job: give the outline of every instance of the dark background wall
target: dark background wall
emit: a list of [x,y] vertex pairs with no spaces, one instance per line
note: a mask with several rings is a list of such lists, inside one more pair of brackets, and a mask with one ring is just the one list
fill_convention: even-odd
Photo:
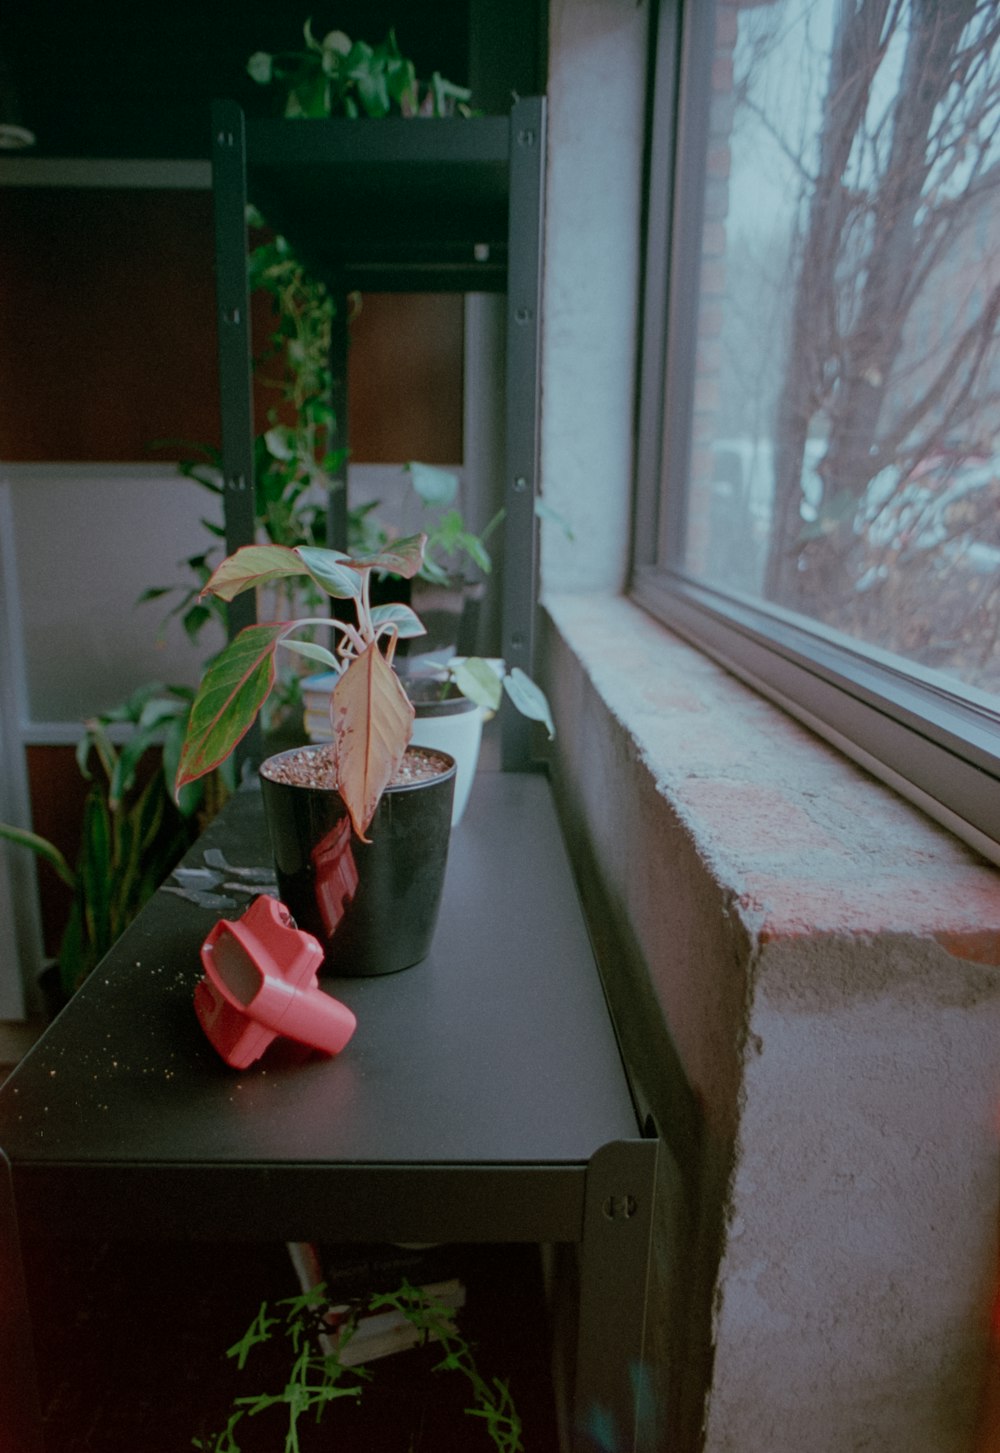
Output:
[[211,99],[225,97],[257,109],[269,105],[266,93],[246,77],[245,61],[256,50],[302,49],[302,22],[311,14],[315,34],[336,28],[375,44],[394,26],[401,51],[414,60],[419,76],[429,76],[435,69],[458,84],[475,84],[477,104],[486,111],[506,111],[512,91],[529,95],[545,89],[545,5],[539,0],[432,0],[424,5],[411,0],[299,0],[244,0],[230,7],[211,0],[168,0],[151,5],[132,0],[27,0],[0,6],[0,59],[18,99],[21,121],[36,133],[38,155],[197,158],[208,155],[208,118]]
[[[211,197],[207,191],[0,186],[0,461],[148,462],[179,457],[179,450],[150,448],[157,439],[219,442]],[[212,0],[10,0],[0,6],[0,121],[15,120],[34,131],[37,145],[23,157],[103,159],[208,159],[212,99],[234,98],[253,114],[266,114],[274,102],[246,76],[246,60],[255,50],[301,49],[303,20],[311,13],[315,34],[334,28],[375,44],[394,26],[401,49],[425,78],[435,71],[472,89],[479,110],[503,114],[513,94],[530,95],[545,90],[545,0],[394,0],[298,0],[243,0],[234,7]],[[462,461],[463,299],[444,295],[369,295],[352,327],[349,428],[353,459],[360,463],[396,463],[411,457],[448,465]],[[84,787],[70,747],[36,743],[26,753],[35,827],[75,857]],[[61,886],[42,873],[42,898],[48,950],[55,951],[67,907]]]

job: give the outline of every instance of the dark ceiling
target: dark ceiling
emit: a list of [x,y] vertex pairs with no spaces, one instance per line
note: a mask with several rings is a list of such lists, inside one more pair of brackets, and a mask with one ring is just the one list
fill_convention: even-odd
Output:
[[301,49],[303,19],[311,13],[316,33],[336,28],[374,44],[394,25],[400,47],[425,78],[436,70],[457,83],[468,84],[471,69],[493,94],[479,101],[485,110],[503,109],[511,89],[526,94],[540,88],[543,8],[536,0],[515,0],[500,8],[504,21],[498,32],[497,7],[486,0],[433,0],[419,5],[412,0],[342,0],[336,6],[308,0],[243,0],[233,5],[207,0],[8,0],[0,8],[0,62],[16,94],[20,121],[35,131],[38,155],[108,157],[196,157],[208,155],[209,105],[214,98],[233,98],[257,113],[267,109],[267,95],[246,77],[245,62],[255,50]]

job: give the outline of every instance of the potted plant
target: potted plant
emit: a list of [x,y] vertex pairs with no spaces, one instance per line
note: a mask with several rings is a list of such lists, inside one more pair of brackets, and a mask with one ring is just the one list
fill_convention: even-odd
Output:
[[[85,722],[75,755],[81,775],[90,784],[85,798],[75,865],[71,866],[55,843],[29,830],[0,821],[0,838],[29,850],[50,867],[73,896],[55,963],[42,970],[39,983],[48,1017],[54,1017],[120,935],[197,836],[203,814],[211,814],[229,786],[214,775],[171,800],[171,790],[191,693],[185,689],[152,684],[139,688],[123,704]],[[124,743],[114,737],[120,728],[131,731]]]
[[[454,761],[447,755],[409,748],[414,712],[392,664],[398,640],[423,630],[414,612],[407,605],[372,606],[371,579],[376,570],[410,578],[420,569],[426,537],[414,535],[375,555],[354,559],[340,551],[320,547],[246,546],[224,560],[210,578],[205,591],[227,603],[245,590],[302,576],[331,598],[352,602],[355,623],[319,615],[248,626],[209,664],[193,704],[175,782],[178,791],[225,760],[252,725],[275,684],[279,646],[321,662],[338,676],[330,701],[331,740],[278,754],[261,764],[260,775],[280,895],[300,926],[315,934],[327,949],[326,971],[362,974],[390,972],[420,961],[429,949],[444,879],[454,784]],[[293,634],[322,627],[335,632],[334,650]]]

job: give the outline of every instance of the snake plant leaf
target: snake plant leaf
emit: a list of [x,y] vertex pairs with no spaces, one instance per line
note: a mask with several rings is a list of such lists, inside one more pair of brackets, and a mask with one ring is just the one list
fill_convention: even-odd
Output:
[[395,625],[398,638],[403,639],[413,638],[426,634],[426,629],[414,611],[403,603],[390,603],[385,605],[374,607],[371,611],[371,622],[377,628],[390,623]]
[[225,760],[250,728],[272,688],[275,677],[274,651],[289,626],[271,623],[245,627],[209,666],[193,703],[190,720],[175,779],[175,792],[212,770]]
[[517,666],[503,679],[503,687],[519,712],[527,718],[542,722],[546,727],[550,741],[555,737],[555,730],[548,701],[541,689]]
[[357,558],[348,563],[356,570],[361,571],[369,568],[379,571],[383,571],[405,578],[411,578],[418,573],[422,565],[427,538],[425,532],[415,535],[401,538],[382,548],[375,554]]
[[33,852],[52,867],[62,881],[70,888],[76,887],[77,876],[57,847],[48,840],[28,830],[19,828],[13,825],[0,823],[0,838],[26,848]]
[[301,546],[294,551],[305,566],[310,576],[323,590],[334,598],[347,599],[359,597],[362,587],[361,578],[347,555],[340,551],[319,547]]
[[412,733],[414,710],[398,679],[376,644],[372,644],[351,662],[334,687],[331,700],[331,720],[333,731],[333,753],[339,790],[359,839],[368,841],[365,835],[380,797],[400,765]]
[[216,568],[201,593],[214,595],[228,602],[243,592],[277,579],[310,573],[295,549],[277,545],[250,545],[238,549]]

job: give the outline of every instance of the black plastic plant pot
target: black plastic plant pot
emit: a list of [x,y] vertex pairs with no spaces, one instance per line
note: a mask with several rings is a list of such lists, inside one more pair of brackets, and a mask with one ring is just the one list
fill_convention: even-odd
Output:
[[264,808],[271,841],[279,895],[300,928],[314,934],[325,950],[322,975],[367,976],[396,972],[421,962],[430,950],[444,883],[450,834],[455,775],[455,759],[442,752],[436,753],[448,766],[438,775],[389,787],[383,793],[363,843],[353,832],[343,801],[335,790],[281,782],[268,775],[269,764],[304,753],[324,752],[322,744],[276,755],[262,765],[260,776]]

